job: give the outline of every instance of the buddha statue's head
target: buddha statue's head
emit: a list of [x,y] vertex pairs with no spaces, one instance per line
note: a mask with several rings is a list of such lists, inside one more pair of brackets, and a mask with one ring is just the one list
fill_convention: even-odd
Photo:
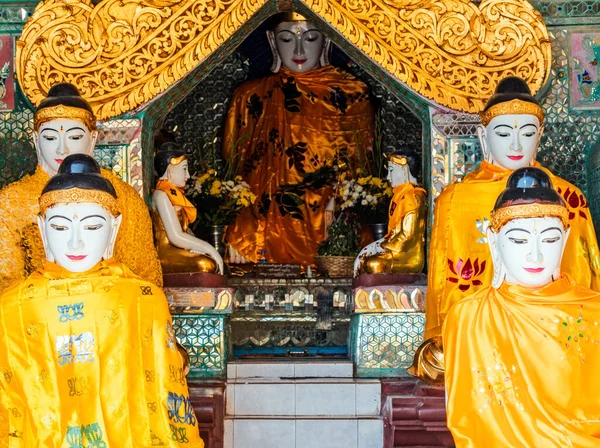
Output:
[[527,167],[516,170],[509,177],[506,188],[499,196],[492,212],[487,234],[494,265],[494,278],[492,284],[497,289],[504,281],[532,288],[543,286],[560,277],[560,264],[569,232],[568,221],[568,210],[564,201],[553,187],[550,178],[543,170],[533,167]]
[[75,154],[66,157],[59,168],[58,174],[51,178],[44,188],[40,197],[40,212],[38,220],[47,259],[72,272],[85,272],[92,268],[102,260],[111,258],[121,220],[117,205],[117,195],[111,183],[101,175],[99,166],[91,156],[84,154]]
[[330,40],[321,33],[312,23],[302,16],[296,13],[284,13],[275,17],[274,26],[266,32],[273,56],[272,72],[277,73],[282,66],[291,71],[298,73],[303,73],[329,64]]
[[179,147],[176,143],[169,142],[162,145],[156,154],[154,160],[155,169],[158,175],[161,180],[167,180],[177,187],[182,188],[185,186],[190,177],[187,156]]
[[69,154],[83,154],[92,155],[98,134],[96,128],[96,120],[91,107],[86,100],[82,97],[76,87],[68,83],[59,83],[49,89],[47,97],[37,107],[34,117],[34,126],[33,139],[37,154],[38,163],[45,172],[52,176],[57,173],[60,165]]
[[494,94],[489,99],[484,109],[480,114],[481,124],[477,128],[478,135],[486,162],[511,170],[534,165],[539,143],[543,129],[544,112],[539,103],[532,95],[527,83],[520,78],[511,76],[503,79],[497,86]]
[[416,176],[418,176],[419,168],[420,167],[418,154],[415,151],[408,147],[401,147],[393,153],[387,156],[388,162],[388,171],[387,178],[393,187],[410,182],[415,184],[417,183]]

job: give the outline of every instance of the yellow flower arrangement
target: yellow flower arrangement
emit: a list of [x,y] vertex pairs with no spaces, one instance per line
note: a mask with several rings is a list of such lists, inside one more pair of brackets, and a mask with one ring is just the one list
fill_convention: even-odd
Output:
[[362,176],[355,179],[347,179],[342,181],[339,193],[341,200],[341,210],[352,209],[360,216],[365,216],[369,218],[370,222],[374,223],[387,221],[388,210],[390,201],[393,194],[393,190],[389,181],[372,175]]

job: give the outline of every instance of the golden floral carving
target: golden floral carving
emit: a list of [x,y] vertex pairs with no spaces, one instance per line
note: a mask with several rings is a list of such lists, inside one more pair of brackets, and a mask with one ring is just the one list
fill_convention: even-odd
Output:
[[322,17],[348,40],[391,74],[420,94],[444,106],[471,113],[480,112],[500,80],[509,75],[517,75],[526,80],[534,93],[542,87],[550,74],[551,54],[549,34],[540,14],[525,0],[485,0],[478,6],[469,0],[363,0],[359,1],[337,0],[305,0],[306,5]]
[[16,64],[19,83],[28,98],[36,105],[43,99],[51,86],[59,82],[71,82],[90,103],[98,119],[103,120],[123,114],[148,102],[182,78],[233,35],[267,0],[106,0],[94,7],[90,0],[47,0],[40,3],[27,23],[17,44]]
[[[40,4],[24,28],[17,45],[17,74],[21,87],[33,104],[39,104],[52,84],[64,81],[73,83],[90,102],[99,120],[105,120],[135,109],[156,97],[182,78],[222,44],[268,0],[105,0],[95,7],[89,0],[46,0]],[[305,4],[320,16],[348,40],[392,75],[420,94],[444,106],[468,112],[479,112],[499,81],[508,74],[523,77],[535,93],[549,77],[551,59],[549,34],[539,13],[526,0],[485,0],[478,6],[468,0],[360,0],[305,0]]]

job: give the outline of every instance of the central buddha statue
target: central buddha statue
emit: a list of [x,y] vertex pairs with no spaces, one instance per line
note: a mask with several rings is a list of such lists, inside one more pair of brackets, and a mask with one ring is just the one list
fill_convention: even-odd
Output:
[[566,202],[571,235],[565,247],[563,263],[564,270],[579,284],[596,290],[600,289],[600,256],[593,223],[586,198],[578,188],[541,167],[535,160],[542,131],[544,112],[524,81],[516,77],[507,77],[500,82],[480,114],[481,124],[477,129],[484,157],[479,168],[465,176],[462,182],[448,185],[436,200],[430,246],[426,311],[425,341],[419,349],[409,372],[427,381],[439,383],[443,381],[443,360],[441,327],[450,307],[465,297],[491,284],[493,275],[492,262],[488,248],[485,232],[496,199],[505,187],[508,178],[514,170],[530,166],[539,167],[547,173],[556,189]]
[[146,447],[153,446],[202,448],[196,417],[190,401],[184,370],[184,360],[178,348],[167,301],[159,287],[138,277],[125,265],[114,259],[114,251],[123,219],[116,190],[111,182],[102,176],[97,163],[87,154],[74,154],[65,158],[41,192],[37,217],[46,259],[43,265],[24,280],[6,289],[0,299],[0,386],[2,393],[0,408],[0,446],[45,447]]
[[443,325],[445,356],[448,425],[457,447],[567,447],[590,448],[600,446],[600,386],[596,374],[600,369],[600,293],[580,285],[569,275],[561,272],[561,259],[573,233],[571,211],[559,193],[553,189],[550,177],[544,170],[532,167],[517,169],[509,178],[505,190],[499,195],[491,213],[487,236],[494,274],[491,283],[450,307]]
[[242,176],[258,199],[254,206],[243,210],[233,225],[229,226],[226,237],[234,253],[233,260],[244,258],[253,262],[263,259],[274,262],[313,264],[318,245],[326,236],[325,210],[333,194],[333,188],[325,187],[315,190],[301,186],[289,187],[302,181],[305,175],[337,160],[343,160],[356,169],[359,160],[365,161],[372,146],[374,131],[374,109],[369,100],[368,87],[344,70],[330,66],[328,60],[330,42],[313,24],[297,14],[286,14],[267,35],[273,53],[272,76],[245,82],[235,91],[227,118],[224,139],[224,154],[231,159],[239,158]]
[[[14,282],[22,280],[42,266],[44,258],[43,246],[36,223],[36,217],[39,212],[38,199],[44,186],[51,176],[55,175],[64,159],[70,154],[85,154],[92,155],[97,137],[96,120],[91,108],[72,84],[60,83],[49,89],[48,96],[38,106],[34,116],[33,139],[37,154],[38,164],[35,174],[26,176],[0,190],[0,292]],[[103,175],[111,182],[118,195],[119,207],[122,212],[121,228],[115,247],[115,258],[126,265],[142,278],[160,286],[162,282],[161,267],[153,244],[152,225],[146,204],[132,187],[107,170],[102,170]]]

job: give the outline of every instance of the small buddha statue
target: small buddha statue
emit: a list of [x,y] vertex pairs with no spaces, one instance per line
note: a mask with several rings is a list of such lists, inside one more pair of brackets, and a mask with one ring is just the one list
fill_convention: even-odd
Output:
[[223,273],[223,259],[212,245],[194,236],[188,226],[196,220],[197,210],[187,198],[183,189],[189,179],[187,155],[174,143],[164,143],[154,158],[155,169],[159,177],[153,196],[153,209],[152,216],[154,225],[156,246],[164,274],[200,272],[201,273]]
[[533,166],[545,170],[557,191],[567,203],[571,236],[565,247],[563,269],[579,284],[596,290],[600,289],[600,258],[596,236],[587,200],[578,188],[543,168],[535,160],[543,127],[544,112],[524,81],[517,77],[507,77],[499,83],[480,115],[481,124],[477,129],[484,157],[478,169],[466,175],[461,182],[448,185],[436,200],[430,244],[426,314],[425,341],[417,351],[409,373],[430,382],[443,382],[443,361],[441,327],[450,307],[461,299],[490,285],[493,277],[492,263],[484,232],[496,199],[505,187],[508,177],[518,168]]
[[[24,177],[0,190],[0,292],[12,283],[22,280],[42,266],[44,258],[43,246],[36,223],[36,217],[39,212],[38,199],[44,186],[51,176],[55,175],[64,159],[70,154],[83,154],[92,155],[97,137],[96,120],[91,107],[74,86],[65,82],[51,87],[46,98],[40,103],[34,115],[33,139],[37,154],[38,164],[35,174]],[[134,189],[108,170],[102,170],[103,175],[111,182],[118,194],[119,207],[122,211],[121,229],[115,247],[115,258],[126,265],[143,278],[158,285],[162,285],[162,276],[160,264],[152,242],[152,225],[146,204]]]
[[388,178],[393,188],[393,195],[389,209],[388,233],[384,238],[376,241],[363,248],[356,259],[354,272],[356,276],[360,274],[384,274],[417,273],[422,271],[425,259],[424,248],[426,225],[426,191],[419,187],[413,174],[417,174],[419,159],[417,154],[409,148],[402,148],[388,157]]
[[126,265],[113,258],[123,217],[116,190],[111,182],[102,176],[98,164],[87,154],[75,154],[66,157],[41,192],[38,221],[46,257],[44,265],[22,281],[6,289],[0,299],[0,355],[2,400],[0,404],[0,439],[2,446],[88,447],[133,446],[203,447],[185,379],[183,358],[178,349],[167,301],[160,288],[136,275]]
[[357,168],[359,160],[365,161],[371,148],[374,134],[374,109],[369,100],[368,87],[349,73],[329,65],[329,40],[314,24],[297,13],[278,15],[267,34],[273,55],[272,75],[246,82],[237,88],[232,99],[226,122],[223,151],[225,156],[239,160],[240,174],[258,199],[254,205],[243,210],[233,225],[228,226],[226,238],[231,248],[229,256],[230,262],[261,261],[313,265],[318,246],[325,238],[326,230],[325,210],[334,193],[332,185],[320,188],[290,187],[301,183],[305,176],[337,160],[348,160],[350,168]]
[[445,355],[447,406],[447,422],[457,447],[600,447],[600,385],[595,374],[600,368],[600,293],[578,284],[570,274],[561,273],[561,262],[573,230],[569,207],[559,193],[553,188],[550,176],[541,168],[519,168],[511,174],[491,213],[487,239],[493,265],[493,281],[451,307],[442,327]]

